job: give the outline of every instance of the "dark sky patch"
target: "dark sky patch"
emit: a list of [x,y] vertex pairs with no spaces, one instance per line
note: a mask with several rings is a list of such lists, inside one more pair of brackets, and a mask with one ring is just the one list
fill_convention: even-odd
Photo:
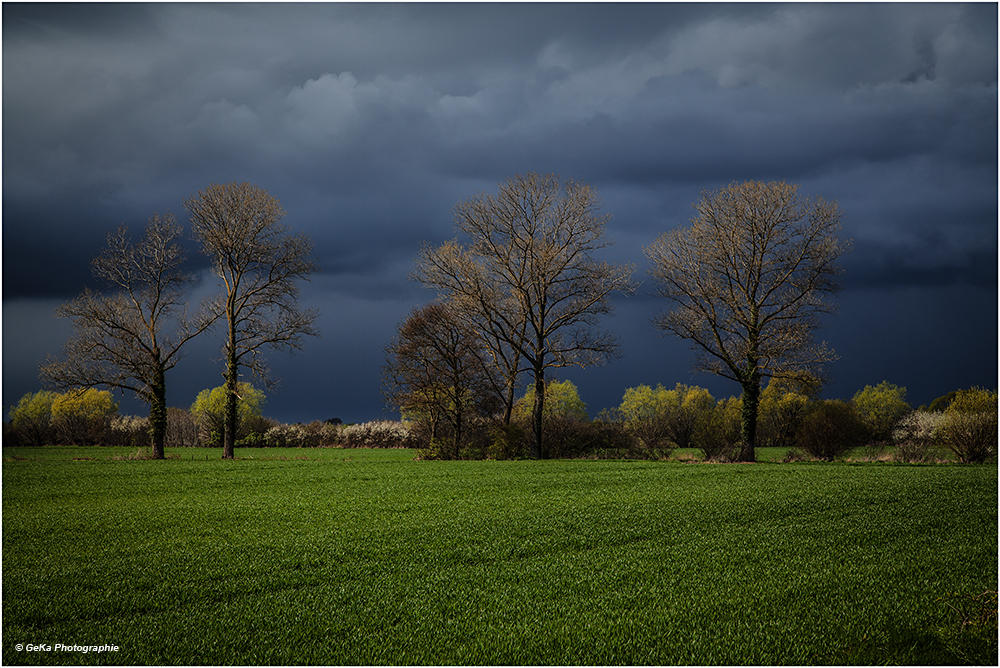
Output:
[[[908,386],[915,405],[957,388],[997,383],[997,8],[995,4],[659,4],[388,4],[182,4],[6,3],[3,7],[3,401],[6,408],[38,387],[37,366],[64,343],[68,327],[45,314],[92,282],[88,267],[110,231],[124,223],[138,235],[152,213],[171,211],[184,222],[183,200],[213,182],[252,181],[282,200],[291,228],[311,235],[322,272],[302,293],[307,305],[321,310],[323,335],[293,357],[269,357],[282,388],[268,397],[267,414],[289,421],[338,417],[351,422],[383,415],[377,374],[397,322],[434,295],[406,279],[421,244],[453,239],[452,209],[457,202],[520,172],[553,172],[592,184],[602,196],[615,243],[602,258],[636,264],[641,295],[622,300],[606,326],[621,335],[623,358],[601,369],[568,372],[595,414],[637,383],[701,383],[719,396],[737,392],[724,381],[690,373],[693,355],[684,342],[661,338],[649,323],[662,306],[652,295],[642,249],[664,231],[686,224],[700,192],[750,178],[800,183],[800,192],[840,202],[854,251],[845,258],[841,309],[818,334],[842,355],[830,370],[829,395],[845,397],[882,379]],[[171,404],[189,406],[198,390],[220,384],[219,341],[207,336],[169,377]],[[203,272],[206,262],[189,242],[190,269]],[[212,290],[214,278],[202,272],[198,295]]]

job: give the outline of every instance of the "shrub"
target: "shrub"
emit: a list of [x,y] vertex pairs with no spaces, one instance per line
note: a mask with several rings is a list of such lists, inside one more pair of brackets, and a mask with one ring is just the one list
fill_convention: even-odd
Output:
[[932,412],[943,413],[948,407],[957,395],[959,391],[956,390],[948,393],[933,400],[927,408],[928,411]]
[[998,433],[998,392],[977,388],[958,392],[946,410],[937,432],[943,443],[965,463],[980,463],[996,453]]
[[577,457],[587,451],[590,445],[590,422],[568,417],[550,416],[543,421],[543,456],[550,459],[569,458]]
[[[552,380],[546,382],[545,404],[543,409],[542,432],[543,449],[542,456],[546,458],[562,458],[578,456],[587,446],[587,426],[589,422],[589,416],[586,405],[582,400],[575,385],[570,381],[558,381]],[[529,384],[523,397],[515,404],[511,422],[525,432],[525,453],[530,447],[531,424],[535,393],[533,384]]]
[[667,423],[666,389],[660,384],[654,389],[647,385],[627,389],[617,410],[624,427],[640,448],[648,451],[670,446]]
[[944,417],[942,413],[925,411],[912,411],[897,423],[892,436],[896,446],[895,458],[899,461],[906,462],[922,462],[928,458],[932,449],[936,432]]
[[[587,407],[580,397],[576,386],[570,381],[559,381],[551,380],[546,382],[545,389],[545,404],[543,408],[543,419],[557,417],[585,421],[589,419]],[[528,385],[524,396],[515,403],[513,417],[519,421],[526,421],[530,424],[534,403],[535,389],[533,383]]]
[[52,422],[62,442],[75,445],[100,445],[106,438],[112,416],[118,412],[118,404],[114,402],[110,392],[91,388],[79,390],[72,390],[55,398],[52,403]]
[[49,391],[40,391],[36,393],[27,393],[19,400],[18,404],[10,409],[11,429],[10,433],[13,441],[12,445],[41,446],[53,443],[56,437],[55,430],[52,424],[52,403],[60,394]]
[[783,391],[783,384],[773,379],[762,392],[759,406],[757,432],[757,445],[761,447],[788,447],[794,444],[798,430],[809,408],[809,398],[804,394],[793,391]]
[[[207,389],[200,391],[192,405],[190,411],[200,429],[200,438],[209,447],[222,447],[225,427],[226,386],[222,385],[211,390]],[[239,441],[251,433],[251,427],[256,426],[251,419],[261,416],[265,397],[264,393],[246,382],[239,382],[238,386],[237,419],[237,431],[235,441]]]
[[644,385],[627,389],[618,411],[626,429],[648,456],[661,456],[675,447],[687,448],[691,446],[697,424],[702,415],[714,407],[716,401],[707,390],[699,387],[691,387],[678,383],[674,390],[667,390],[660,384],[654,389]]
[[604,419],[598,419],[590,423],[588,430],[588,440],[585,455],[593,457],[601,457],[602,453],[606,455],[612,453],[633,458],[640,456],[662,457],[667,455],[668,451],[646,451],[642,453],[637,453],[634,448],[634,440],[628,432],[622,422]]
[[905,400],[906,388],[897,386],[884,381],[875,387],[867,386],[854,395],[852,402],[856,412],[868,430],[868,439],[877,443],[886,443],[891,441],[894,429],[901,419],[911,412],[911,408]]
[[375,421],[365,423],[344,427],[342,433],[344,447],[395,448],[403,448],[416,447],[418,444],[406,422]]
[[702,450],[705,459],[709,461],[732,461],[735,457],[741,437],[741,416],[742,402],[740,398],[731,397],[719,401],[713,409],[704,413],[696,426],[693,445]]
[[791,447],[782,460],[783,463],[792,463],[808,461],[809,457],[799,449],[795,447]]
[[435,461],[445,459],[443,455],[448,448],[448,444],[439,439],[431,439],[426,446],[417,449],[416,459],[424,461]]
[[528,436],[526,430],[514,424],[505,425],[499,424],[491,427],[488,431],[490,442],[486,454],[487,458],[495,460],[505,460],[522,459],[528,457]]
[[110,420],[104,441],[104,445],[124,446],[128,447],[147,448],[151,445],[150,441],[149,420],[144,417],[114,415]]
[[865,425],[857,414],[853,406],[840,400],[825,400],[816,403],[803,421],[796,444],[813,457],[825,461],[831,461],[851,449],[865,443],[868,432]]
[[930,456],[932,449],[932,443],[928,441],[912,440],[897,443],[894,458],[896,461],[908,463],[920,463],[926,461]]
[[167,427],[164,445],[171,448],[178,447],[192,447],[201,445],[198,436],[198,426],[190,412],[186,409],[171,407],[167,409]]
[[252,432],[240,439],[235,443],[235,447],[240,448],[262,448],[269,447],[266,437],[266,435],[259,432]]
[[343,440],[343,431],[344,427],[340,421],[332,422],[328,420],[323,422],[320,432],[320,446],[337,446],[342,444]]

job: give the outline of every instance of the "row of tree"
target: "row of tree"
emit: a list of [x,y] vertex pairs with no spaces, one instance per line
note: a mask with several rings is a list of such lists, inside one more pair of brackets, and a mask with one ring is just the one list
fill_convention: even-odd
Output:
[[241,368],[269,383],[262,349],[300,349],[304,337],[319,334],[314,326],[316,312],[298,308],[299,279],[307,279],[315,269],[311,242],[306,235],[293,235],[282,221],[285,215],[277,199],[250,183],[232,183],[224,185],[213,184],[184,201],[193,235],[220,281],[220,293],[206,299],[191,314],[187,300],[196,278],[182,269],[185,259],[180,240],[184,231],[172,215],[154,215],[148,222],[143,239],[133,244],[125,227],[108,236],[108,247],[91,263],[94,276],[111,290],[104,293],[87,290],[58,309],[58,315],[73,319],[73,331],[60,359],[50,357],[39,373],[44,385],[58,389],[103,387],[133,392],[149,405],[150,437],[154,458],[163,458],[167,423],[166,372],[177,365],[185,344],[220,323],[224,323],[225,405],[222,430],[223,458],[234,457]]
[[[757,447],[790,447],[814,459],[831,460],[864,445],[868,456],[877,457],[894,445],[896,457],[908,461],[923,461],[935,446],[948,446],[961,462],[981,462],[996,454],[997,392],[977,388],[953,392],[934,401],[930,410],[922,406],[915,410],[905,401],[906,389],[885,382],[859,390],[849,401],[818,399],[820,383],[772,379],[761,393],[758,404]],[[601,411],[593,421],[572,382],[547,381],[543,431],[550,457],[617,456],[636,458],[665,458],[674,448],[699,448],[708,461],[737,461],[742,443],[743,396],[716,400],[707,389],[678,383],[673,389],[643,385],[626,390],[619,406]],[[511,421],[506,424],[486,413],[468,414],[460,433],[451,419],[432,427],[426,414],[411,415],[422,457],[439,459],[512,458],[529,456],[527,433],[532,423],[535,385],[529,384],[523,397],[515,402]]]
[[[546,446],[544,420],[550,370],[603,363],[619,354],[615,337],[597,325],[611,310],[611,295],[633,293],[635,267],[599,262],[593,254],[610,245],[599,198],[589,185],[530,172],[501,182],[497,194],[480,193],[458,203],[454,210],[455,227],[464,238],[421,248],[412,278],[439,293],[435,302],[415,310],[398,327],[383,368],[384,393],[390,408],[427,427],[431,441],[440,441],[446,428],[453,453],[460,450],[469,424],[493,419],[510,432],[517,392],[526,374],[532,387],[529,432],[530,457],[556,456],[558,449]],[[94,275],[113,286],[114,294],[85,293],[59,310],[75,322],[64,360],[50,360],[40,374],[46,383],[57,388],[102,386],[132,391],[149,403],[153,455],[162,457],[166,423],[165,372],[176,365],[182,346],[204,331],[224,322],[225,406],[220,434],[225,458],[233,457],[238,434],[241,369],[268,381],[260,350],[299,348],[305,336],[315,335],[315,313],[298,307],[298,282],[316,270],[307,236],[289,234],[279,202],[260,188],[246,184],[213,185],[185,201],[194,234],[220,282],[220,291],[189,316],[186,300],[193,278],[180,270],[183,255],[177,241],[182,231],[172,217],[152,217],[143,240],[133,246],[123,229],[109,237],[108,249],[94,261]],[[671,306],[654,321],[661,330],[691,342],[698,355],[696,368],[735,380],[741,388],[738,460],[754,461],[764,382],[803,387],[815,385],[834,352],[811,337],[819,316],[832,310],[828,297],[837,291],[838,259],[851,245],[838,237],[841,214],[837,204],[800,196],[796,185],[750,181],[703,193],[690,225],[665,233],[645,250],[658,292]]]
[[[762,392],[759,406],[758,437],[759,446],[795,448],[814,458],[829,460],[863,444],[870,456],[881,456],[889,445],[895,446],[895,456],[906,461],[923,461],[936,445],[948,446],[961,462],[981,462],[997,453],[997,393],[976,388],[951,393],[915,410],[905,401],[906,389],[886,382],[859,390],[850,401],[816,399],[817,385],[806,386],[773,380]],[[738,454],[743,399],[732,397],[716,401],[706,389],[678,383],[673,389],[643,385],[625,390],[621,404],[591,420],[584,402],[572,382],[549,380],[542,426],[551,456],[663,458],[676,448],[699,448],[707,460],[730,461]],[[534,386],[529,384],[523,396],[513,404],[511,422],[505,425],[496,417],[470,415],[459,439],[450,421],[434,426],[422,417],[401,423],[383,422],[344,426],[337,420],[289,426],[263,416],[264,393],[248,383],[240,383],[237,431],[238,447],[416,447],[424,459],[513,459],[529,455],[528,433],[534,405]],[[142,446],[148,443],[149,419],[120,415],[110,392],[90,389],[61,393],[46,391],[27,394],[11,409],[4,433],[5,444],[40,445],[48,444]],[[226,387],[201,391],[190,409],[168,408],[165,442],[170,447],[220,447],[224,436]]]
[[[383,383],[388,404],[406,415],[423,415],[433,434],[444,420],[450,424],[455,447],[460,443],[467,415],[501,414],[503,425],[510,425],[514,396],[521,374],[529,374],[534,390],[530,429],[531,457],[548,457],[542,430],[548,369],[601,364],[619,353],[615,336],[596,327],[600,317],[611,313],[610,295],[635,291],[634,267],[596,261],[594,252],[610,245],[596,192],[586,184],[531,173],[504,181],[496,195],[481,193],[459,203],[454,210],[455,227],[466,239],[422,248],[413,278],[438,292],[438,300],[409,314],[388,348]],[[664,233],[646,251],[659,292],[673,307],[655,321],[662,330],[690,341],[700,354],[696,367],[737,381],[742,389],[740,461],[753,461],[762,384],[768,377],[806,384],[821,374],[823,364],[835,358],[828,346],[811,342],[818,316],[832,309],[825,297],[836,291],[837,258],[851,246],[838,238],[840,214],[837,204],[798,196],[797,187],[783,182],[746,182],[703,194],[690,226]]]

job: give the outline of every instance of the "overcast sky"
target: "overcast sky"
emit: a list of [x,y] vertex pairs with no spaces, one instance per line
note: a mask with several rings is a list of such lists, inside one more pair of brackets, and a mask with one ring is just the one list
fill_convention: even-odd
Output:
[[[654,296],[642,249],[664,231],[688,224],[700,192],[744,180],[786,180],[800,185],[800,193],[838,201],[855,251],[846,257],[838,311],[817,334],[841,355],[829,368],[825,396],[846,398],[884,380],[906,387],[914,407],[960,387],[997,386],[998,29],[996,4],[107,4],[3,4],[3,400],[5,411],[25,393],[40,389],[36,367],[50,354],[58,354],[71,329],[53,310],[95,283],[88,268],[110,230],[127,223],[138,237],[151,214],[172,211],[186,224],[182,200],[212,183],[252,181],[280,199],[292,229],[310,234],[322,272],[303,288],[302,302],[321,311],[322,338],[308,340],[302,353],[267,356],[281,388],[269,393],[264,413],[285,422],[330,418],[359,421],[386,416],[378,375],[397,322],[435,295],[407,279],[422,241],[436,244],[455,237],[451,211],[456,203],[516,174],[537,171],[588,182],[601,194],[614,244],[599,259],[637,264],[638,294],[615,300],[616,312],[603,325],[620,335],[622,358],[603,367],[559,373],[576,383],[592,414],[619,403],[628,386],[683,383],[705,386],[718,398],[739,393],[736,383],[691,371],[694,354],[686,342],[661,336],[649,323],[666,304]],[[198,340],[168,377],[168,404],[187,408],[201,389],[221,385],[220,337]],[[189,268],[201,274],[198,296],[218,288],[192,244]],[[146,415],[145,405],[126,398],[122,411]]]

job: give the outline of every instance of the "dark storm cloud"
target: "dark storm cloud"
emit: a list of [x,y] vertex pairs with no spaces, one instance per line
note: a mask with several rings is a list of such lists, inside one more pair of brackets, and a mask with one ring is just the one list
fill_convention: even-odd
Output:
[[[277,375],[322,384],[320,369],[365,389],[358,393],[376,414],[379,352],[410,307],[433,296],[406,280],[419,244],[452,238],[451,209],[457,201],[524,171],[554,172],[595,184],[612,218],[609,257],[646,267],[641,249],[664,230],[686,222],[701,191],[745,179],[784,179],[801,184],[801,192],[839,201],[855,251],[845,259],[844,301],[857,297],[873,308],[899,290],[926,290],[927,301],[911,300],[899,317],[932,324],[944,301],[979,299],[995,310],[997,261],[997,8],[995,4],[199,4],[5,4],[3,8],[3,223],[5,342],[26,341],[38,329],[35,305],[73,297],[89,279],[89,264],[110,230],[125,222],[137,231],[153,211],[183,214],[182,200],[212,182],[252,181],[280,198],[293,228],[311,234],[322,271],[304,297],[324,312],[325,337],[294,358],[272,358]],[[635,383],[689,381],[690,356],[683,343],[661,340],[648,330],[656,300],[625,301],[609,325],[622,332],[624,359],[600,372],[591,403],[611,404]],[[35,387],[34,365],[12,342],[5,346],[4,403]],[[329,417],[302,398],[321,390],[288,382],[269,405],[279,416]],[[996,324],[967,314],[966,345],[995,360]],[[218,382],[192,369],[175,373],[184,392]],[[846,359],[839,363],[846,392],[863,377]],[[651,345],[674,352],[647,363]],[[217,357],[217,341],[196,350]],[[192,246],[192,270],[205,268]],[[995,386],[995,363],[984,381]]]

